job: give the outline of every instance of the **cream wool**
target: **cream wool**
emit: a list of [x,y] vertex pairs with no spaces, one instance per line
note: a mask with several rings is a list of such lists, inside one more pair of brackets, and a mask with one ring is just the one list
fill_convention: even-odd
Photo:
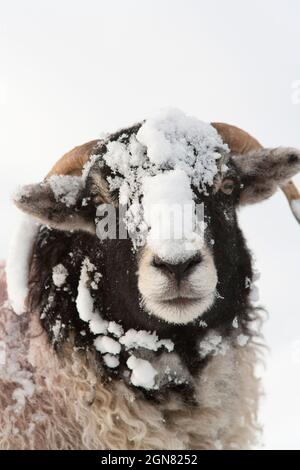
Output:
[[[86,356],[82,353],[74,351],[70,340],[58,355],[54,352],[40,326],[36,315],[32,313],[21,321],[7,308],[3,268],[1,274],[1,296],[0,336],[5,339],[13,326],[14,332],[14,342],[10,344],[23,368],[31,373],[34,384],[34,394],[26,399],[23,409],[19,412],[13,411],[14,401],[12,397],[17,385],[13,380],[4,379],[0,367],[0,449],[187,449],[248,448],[254,443],[258,428],[256,416],[259,393],[259,382],[255,377],[253,369],[257,359],[258,347],[252,341],[244,347],[231,346],[228,354],[214,357],[201,374],[197,390],[198,406],[186,405],[174,394],[171,399],[160,404],[155,404],[142,398],[120,381],[104,382],[97,368],[93,355]],[[26,360],[24,356],[24,347],[26,351]]]

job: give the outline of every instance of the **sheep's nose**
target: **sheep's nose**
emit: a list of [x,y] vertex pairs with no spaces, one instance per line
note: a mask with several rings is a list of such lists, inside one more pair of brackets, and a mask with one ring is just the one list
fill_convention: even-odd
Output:
[[178,283],[188,274],[190,270],[200,264],[201,260],[202,260],[200,255],[189,259],[183,262],[175,264],[167,262],[159,258],[154,258],[153,262],[153,266],[164,271],[176,279]]

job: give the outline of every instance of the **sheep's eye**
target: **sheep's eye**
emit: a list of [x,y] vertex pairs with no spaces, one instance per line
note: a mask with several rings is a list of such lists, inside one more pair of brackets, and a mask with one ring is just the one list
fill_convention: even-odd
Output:
[[234,181],[231,179],[227,178],[222,181],[220,188],[223,193],[227,195],[233,194],[232,193],[234,189]]

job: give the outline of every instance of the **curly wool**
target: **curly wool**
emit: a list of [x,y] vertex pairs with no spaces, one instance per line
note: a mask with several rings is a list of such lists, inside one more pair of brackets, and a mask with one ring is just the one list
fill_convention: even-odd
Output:
[[[251,343],[244,347],[232,347],[225,356],[215,356],[204,369],[199,379],[198,396],[199,406],[188,405],[176,394],[169,400],[158,404],[144,399],[119,380],[106,383],[102,379],[93,356],[74,350],[71,339],[59,354],[54,351],[34,314],[21,320],[7,307],[4,274],[0,272],[1,294],[0,339],[14,336],[8,347],[15,349],[15,357],[26,371],[31,372],[34,385],[34,394],[26,398],[24,407],[20,411],[15,411],[13,393],[17,386],[13,379],[6,380],[0,370],[0,449],[113,449],[118,450],[137,449],[225,449],[248,448],[254,444],[259,430],[256,420],[259,391],[259,382],[254,373],[254,366],[257,361],[258,347]],[[23,355],[26,348],[26,359]]]

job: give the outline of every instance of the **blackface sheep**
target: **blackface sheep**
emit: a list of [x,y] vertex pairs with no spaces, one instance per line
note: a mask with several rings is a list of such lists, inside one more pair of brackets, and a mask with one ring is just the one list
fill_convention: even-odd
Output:
[[[264,149],[244,131],[222,124],[208,125],[178,112],[170,112],[75,149],[59,162],[43,183],[25,186],[14,199],[18,207],[32,218],[23,223],[22,238],[28,237],[27,246],[8,260],[7,271],[10,299],[17,313],[23,313],[23,301],[26,295],[27,314],[16,316],[6,302],[3,267],[1,272],[2,296],[0,367],[0,449],[225,449],[248,448],[254,445],[259,434],[257,415],[260,385],[254,371],[260,356],[259,328],[260,312],[252,303],[255,279],[250,254],[238,224],[236,210],[240,205],[259,202],[269,197],[300,170],[300,152],[290,148]],[[173,203],[181,209],[183,205],[192,208],[181,237],[161,237],[159,230],[166,220],[172,220],[167,211]],[[286,192],[293,200],[300,196],[290,182]],[[17,264],[22,263],[22,274]]]

